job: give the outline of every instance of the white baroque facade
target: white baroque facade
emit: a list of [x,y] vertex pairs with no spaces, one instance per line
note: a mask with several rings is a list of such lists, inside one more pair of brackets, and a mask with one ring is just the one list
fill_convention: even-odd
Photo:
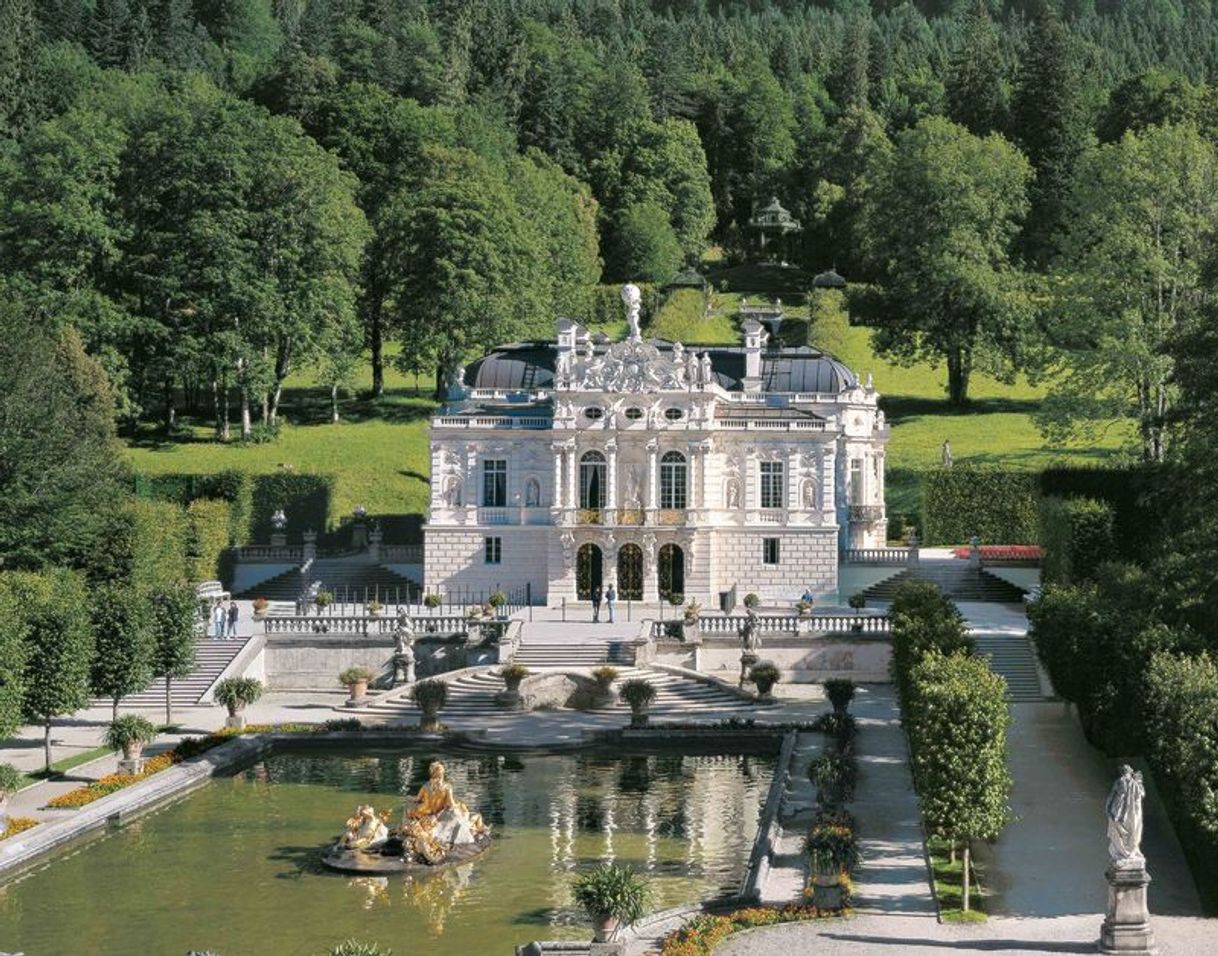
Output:
[[462,372],[451,397],[431,422],[431,503],[425,534],[425,587],[446,594],[528,588],[537,603],[588,598],[591,587],[615,582],[620,598],[654,602],[674,592],[716,605],[720,591],[757,592],[764,600],[793,601],[809,588],[818,596],[835,596],[840,549],[885,545],[884,460],[888,432],[875,389],[831,356],[813,349],[772,346],[759,322],[745,322],[743,346],[686,348],[679,343],[643,340],[637,328],[637,289],[625,287],[631,335],[617,344],[568,320],[558,320],[557,341],[514,344],[495,349]]

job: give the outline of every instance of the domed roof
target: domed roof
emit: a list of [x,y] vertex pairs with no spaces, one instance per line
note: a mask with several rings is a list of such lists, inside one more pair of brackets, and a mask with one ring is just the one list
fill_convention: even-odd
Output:
[[858,376],[843,363],[831,355],[806,346],[763,354],[762,371],[762,389],[769,392],[811,392],[835,394],[858,385]]
[[527,391],[552,387],[553,382],[555,352],[552,345],[540,343],[518,343],[499,347],[471,364],[466,370],[464,383],[471,388]]

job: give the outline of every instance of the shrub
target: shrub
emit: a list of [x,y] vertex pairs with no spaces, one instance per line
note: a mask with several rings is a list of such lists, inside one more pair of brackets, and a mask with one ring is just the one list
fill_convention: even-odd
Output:
[[500,669],[500,676],[506,681],[521,681],[532,672],[526,666],[516,663],[511,663]]
[[103,743],[112,750],[123,751],[136,744],[143,745],[153,741],[157,735],[156,727],[148,720],[141,715],[127,714],[120,716],[109,724],[103,738]]
[[371,668],[361,665],[356,665],[348,668],[341,672],[338,678],[339,683],[345,686],[349,686],[358,682],[365,681],[371,681],[376,674]]
[[508,602],[507,595],[501,590],[495,590],[489,597],[487,603],[490,607],[497,609],[505,606]]
[[854,738],[857,732],[857,724],[855,718],[847,713],[829,713],[820,715],[811,722],[811,729],[833,737],[837,750],[842,753],[849,752],[852,748]]
[[268,599],[260,596],[261,597],[256,597],[252,603],[254,611],[260,613],[265,612],[269,606],[270,603]]
[[892,666],[898,689],[903,698],[909,692],[909,672],[925,654],[933,649],[945,654],[957,652],[972,652],[973,642],[967,631],[964,619],[955,605],[936,584],[923,581],[906,581],[897,588],[890,609],[892,624]]
[[384,604],[376,599],[374,599],[367,604],[367,610],[373,614],[377,614],[384,610]]
[[334,595],[331,591],[325,590],[319,590],[315,596],[315,603],[318,608],[324,608],[329,606],[334,603]]
[[835,806],[853,800],[857,779],[857,764],[852,756],[836,752],[820,754],[809,763],[808,774],[809,778],[817,787],[824,802]]
[[8,839],[20,833],[30,829],[38,825],[40,821],[34,818],[22,817],[9,817],[6,828],[0,834],[0,840]]
[[757,608],[761,602],[759,595],[749,592],[744,598],[743,602],[746,608]]
[[442,599],[440,595],[435,593],[427,593],[423,599],[423,604],[429,608],[436,608],[442,605]]
[[616,919],[628,924],[635,922],[643,916],[650,902],[651,894],[649,884],[645,878],[627,867],[612,863],[599,866],[576,878],[572,891],[575,901],[595,920]]
[[655,698],[657,694],[656,688],[650,683],[641,679],[632,679],[624,682],[619,689],[619,695],[634,711],[638,711],[648,706]]
[[264,689],[262,683],[258,679],[247,677],[230,677],[222,680],[217,684],[214,693],[214,697],[217,702],[231,710],[256,702],[262,695]]
[[845,714],[855,695],[856,687],[852,680],[839,678],[826,680],[824,685],[827,696],[836,714]]
[[177,584],[187,579],[187,518],[184,508],[172,502],[131,499],[124,507],[101,560],[106,577],[112,580],[121,580],[144,592]]
[[619,675],[619,670],[611,666],[602,666],[592,670],[591,675],[598,685],[603,691],[607,691]]
[[748,679],[757,686],[758,691],[761,696],[765,696],[769,694],[773,687],[780,680],[780,671],[774,663],[767,661],[762,661],[752,666],[748,673]]
[[669,603],[673,606],[680,606],[684,604],[684,597],[683,593],[677,592],[673,592],[669,594],[668,599]]
[[1042,581],[1047,584],[1069,584],[1090,579],[1101,564],[1112,560],[1115,555],[1113,510],[1105,503],[1087,498],[1064,499],[1047,497],[1041,504]]
[[1036,474],[963,465],[928,472],[922,490],[924,545],[947,545],[968,542],[975,533],[985,542],[1001,544],[1035,544],[1038,540],[1038,510],[1039,488]]
[[1088,685],[1094,675],[1089,671],[1096,663],[1093,652],[1099,643],[1098,629],[1104,625],[1097,587],[1093,584],[1082,584],[1075,586],[1050,585],[1026,608],[1030,622],[1029,633],[1057,693],[1069,701],[1079,702],[1086,696]]
[[848,597],[848,606],[854,609],[862,609],[866,607],[866,596],[861,592],[857,592]]
[[860,861],[860,854],[855,826],[851,816],[843,812],[821,813],[811,828],[805,844],[806,851],[813,857],[813,867],[817,868],[816,860],[824,861],[825,869],[837,870],[844,874],[854,869]]
[[446,704],[448,693],[447,684],[442,681],[433,679],[420,682],[414,687],[413,696],[416,704],[426,712],[438,711]]
[[699,602],[692,600],[684,607],[684,617],[686,622],[691,624],[697,622],[700,618],[701,606]]
[[232,506],[224,500],[202,498],[191,501],[187,506],[187,530],[186,549],[189,565],[188,569],[191,579],[195,581],[209,580],[213,578],[223,580],[230,576],[224,560],[228,549],[232,543]]
[[24,775],[11,764],[0,763],[0,801],[16,792],[24,784]]
[[253,540],[267,541],[272,531],[271,517],[277,509],[282,509],[288,520],[286,531],[290,541],[299,542],[304,531],[324,532],[330,527],[332,517],[333,477],[327,475],[305,474],[289,471],[280,471],[268,474],[252,476],[251,509],[251,534]]

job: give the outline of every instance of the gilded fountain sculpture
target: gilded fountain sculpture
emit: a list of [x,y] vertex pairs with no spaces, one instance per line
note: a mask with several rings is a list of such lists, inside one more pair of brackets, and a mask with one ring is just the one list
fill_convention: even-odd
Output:
[[386,812],[379,813],[370,805],[360,805],[347,821],[345,832],[323,853],[322,862],[328,867],[345,872],[370,873],[411,872],[467,861],[484,851],[491,842],[490,829],[481,816],[456,797],[451,784],[447,781],[444,765],[437,761],[429,765],[429,779],[422,786],[404,812],[401,827],[391,830],[388,825],[390,815]]

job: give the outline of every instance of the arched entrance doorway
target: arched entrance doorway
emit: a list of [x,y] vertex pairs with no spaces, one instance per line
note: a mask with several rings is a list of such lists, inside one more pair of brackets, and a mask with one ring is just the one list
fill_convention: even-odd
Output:
[[577,553],[576,572],[577,598],[581,600],[591,600],[592,589],[601,587],[603,578],[602,557],[602,551],[596,544],[586,543],[579,548]]
[[683,550],[676,544],[666,544],[659,549],[657,568],[657,588],[660,598],[667,600],[675,593],[684,596],[685,588],[684,576],[685,570],[685,563]]
[[637,544],[627,543],[619,549],[617,559],[617,586],[619,599],[641,601],[643,589],[643,551]]

